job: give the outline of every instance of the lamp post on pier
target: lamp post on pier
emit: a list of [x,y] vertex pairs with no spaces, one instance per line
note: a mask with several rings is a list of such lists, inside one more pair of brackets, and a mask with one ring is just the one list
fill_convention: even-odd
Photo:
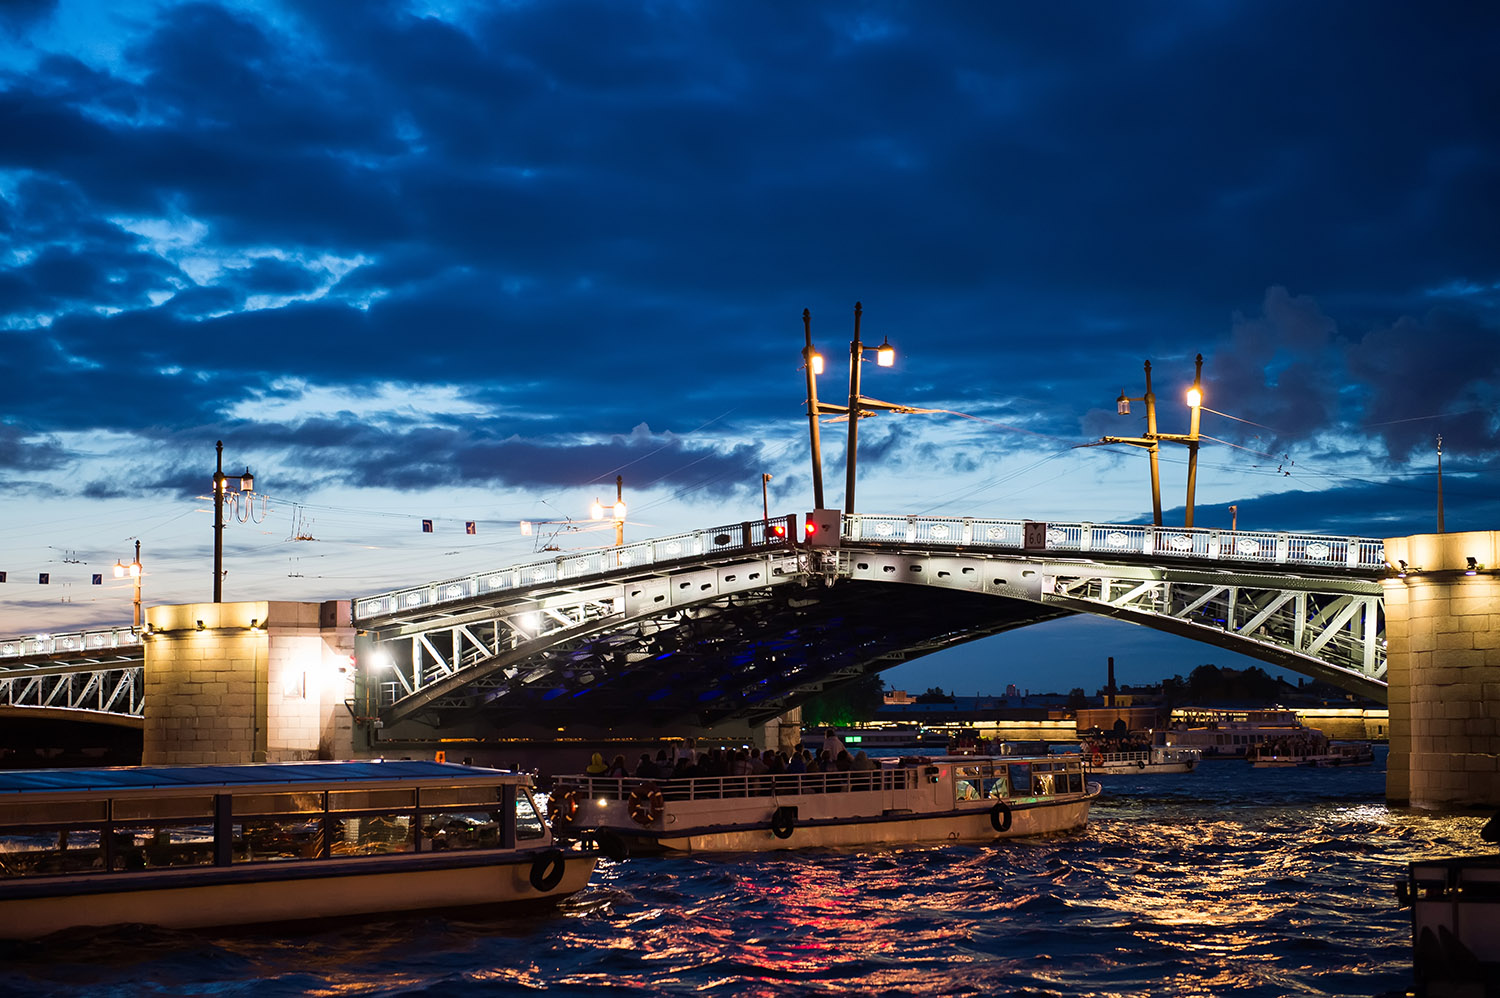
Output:
[[133,580],[134,586],[133,617],[132,634],[139,634],[142,622],[142,614],[141,579],[143,570],[140,554],[140,542],[137,538],[135,542],[135,556],[133,562],[128,565],[123,564],[118,560],[113,569],[114,578],[123,578],[128,574]]
[[[224,473],[222,463],[223,443],[220,439],[216,444],[216,470],[213,476],[214,508],[214,568],[213,603],[222,602],[223,560],[223,543],[225,490],[228,479]],[[247,468],[240,478],[240,491],[245,493],[248,513],[248,504],[253,501],[254,477]]]
[[814,350],[810,333],[810,310],[805,308],[803,314],[805,337],[803,356],[808,392],[807,407],[810,433],[814,498],[814,509],[824,509],[824,500],[821,458],[819,416],[821,411],[817,397],[816,376],[823,372],[823,357]]
[[[627,507],[623,500],[623,476],[617,476],[617,500],[612,509],[612,517],[614,522],[615,536],[614,546],[618,547],[623,546],[623,530]],[[605,509],[597,498],[591,508],[591,519],[600,520],[604,518]]]

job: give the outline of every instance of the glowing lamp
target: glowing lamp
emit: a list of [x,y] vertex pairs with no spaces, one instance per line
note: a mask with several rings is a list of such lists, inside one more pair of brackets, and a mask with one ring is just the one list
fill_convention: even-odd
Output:
[[889,367],[893,366],[895,357],[895,352],[887,338],[876,351],[877,365],[881,367]]
[[811,364],[814,375],[821,375],[824,370],[824,360],[821,354],[814,352],[811,356]]
[[1192,407],[1200,407],[1202,403],[1202,392],[1197,387],[1188,390],[1186,397],[1187,403]]
[[1117,400],[1117,414],[1122,415],[1130,415],[1130,400],[1122,393]]
[[592,504],[590,514],[592,520],[603,520],[604,512],[602,505],[597,498]]
[[626,505],[622,500],[618,500],[613,508],[613,518],[617,520],[624,520],[626,517]]

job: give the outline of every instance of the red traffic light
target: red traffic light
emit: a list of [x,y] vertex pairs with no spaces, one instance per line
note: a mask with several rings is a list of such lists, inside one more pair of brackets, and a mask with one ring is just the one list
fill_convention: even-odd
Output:
[[805,533],[810,537],[816,534],[818,528],[816,524],[810,520],[805,525]]
[[771,532],[775,537],[782,538],[786,537],[786,527],[783,523],[779,523],[772,525]]

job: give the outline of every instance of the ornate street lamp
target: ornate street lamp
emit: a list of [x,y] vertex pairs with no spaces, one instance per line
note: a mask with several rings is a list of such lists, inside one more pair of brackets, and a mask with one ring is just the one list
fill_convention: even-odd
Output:
[[[612,514],[615,530],[615,547],[623,546],[623,529],[626,516],[626,505],[623,500],[623,476],[617,476],[617,500],[612,509]],[[605,509],[596,497],[591,509],[591,519],[600,520],[604,519]]]
[[128,565],[123,564],[118,560],[113,569],[114,578],[124,578],[127,574],[133,579],[134,587],[134,607],[132,633],[139,634],[142,622],[142,616],[141,579],[143,571],[140,554],[140,540],[135,540],[135,556],[133,562]]

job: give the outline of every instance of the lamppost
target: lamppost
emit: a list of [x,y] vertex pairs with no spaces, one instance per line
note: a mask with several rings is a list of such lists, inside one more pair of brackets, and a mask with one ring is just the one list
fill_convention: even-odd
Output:
[[767,483],[774,477],[768,473],[762,473],[763,499],[763,519],[769,521]]
[[804,369],[806,373],[808,398],[807,405],[810,432],[814,497],[814,509],[824,509],[824,504],[820,443],[819,416],[821,411],[817,397],[816,378],[823,370],[823,357],[813,349],[810,332],[810,310],[805,308],[803,314],[805,333],[805,346],[803,351]]
[[854,309],[854,336],[850,345],[850,385],[848,406],[817,400],[816,375],[823,372],[823,359],[813,348],[810,333],[810,310],[804,310],[805,342],[803,354],[808,386],[808,410],[813,463],[815,508],[824,509],[818,415],[845,416],[849,422],[849,435],[846,456],[845,512],[852,515],[854,508],[858,430],[858,419],[879,410],[907,413],[932,411],[888,403],[863,396],[860,392],[860,365],[867,350],[875,350],[877,366],[890,367],[894,365],[895,351],[887,339],[877,348],[866,348],[860,340],[861,303],[856,302]]
[[[213,603],[222,602],[223,556],[223,534],[224,526],[223,511],[225,496],[226,477],[222,468],[223,441],[216,441],[217,464],[213,479],[214,503],[214,570]],[[247,495],[253,491],[254,477],[247,468],[240,478],[240,490]],[[253,500],[247,497],[247,506]]]
[[[626,513],[626,505],[623,500],[623,476],[617,476],[617,500],[612,509],[615,532],[615,547],[623,546],[623,530]],[[605,510],[597,498],[591,508],[591,518],[595,520],[603,520]]]
[[[864,349],[860,339],[861,303],[857,302],[854,308],[854,334],[850,349],[850,385],[848,409],[848,441],[846,463],[845,514],[853,514],[855,509],[855,496],[858,424],[861,403],[867,401],[860,394],[860,375]],[[895,354],[887,339],[876,349],[877,365],[883,367],[893,367]]]
[[1190,432],[1186,434],[1170,434],[1157,432],[1155,400],[1151,382],[1151,364],[1147,360],[1144,365],[1146,388],[1143,397],[1128,397],[1123,393],[1117,398],[1117,412],[1121,415],[1129,415],[1131,401],[1144,401],[1147,407],[1147,431],[1143,437],[1102,437],[1101,443],[1124,443],[1145,448],[1149,451],[1154,525],[1160,527],[1162,523],[1160,490],[1159,443],[1165,441],[1185,444],[1190,449],[1186,495],[1185,528],[1193,527],[1195,496],[1197,458],[1200,440],[1200,417],[1203,398],[1201,383],[1202,353],[1196,355],[1194,383],[1185,396],[1190,409]]
[[123,564],[118,560],[113,570],[114,578],[123,578],[128,574],[134,580],[134,606],[132,634],[139,633],[142,621],[141,578],[143,572],[140,555],[140,540],[135,540],[135,558],[128,566]]

